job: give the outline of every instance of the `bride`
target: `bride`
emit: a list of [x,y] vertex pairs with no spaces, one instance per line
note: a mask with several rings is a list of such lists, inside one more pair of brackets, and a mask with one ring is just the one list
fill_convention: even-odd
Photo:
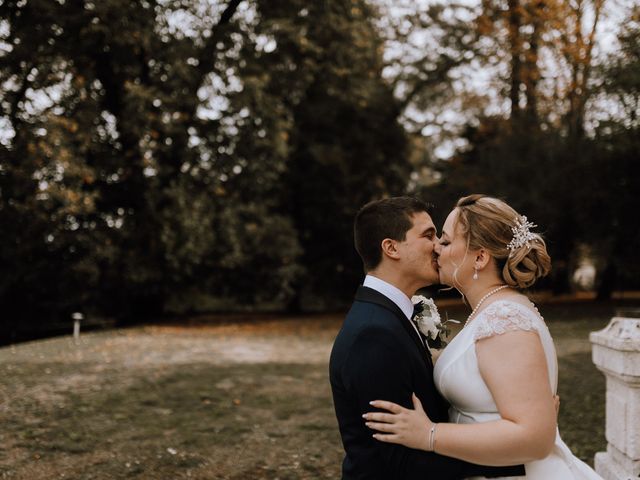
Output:
[[556,393],[558,372],[556,353],[550,333],[537,309],[521,291],[550,271],[550,261],[543,238],[530,230],[534,225],[501,200],[481,195],[472,195],[461,199],[446,220],[440,241],[437,247],[440,281],[459,290],[473,308],[463,328],[443,352],[435,365],[434,377],[437,388],[450,404],[449,423],[432,423],[417,397],[413,396],[414,409],[406,409],[394,403],[378,400],[371,402],[372,406],[391,413],[373,412],[365,414],[366,425],[377,431],[373,436],[379,441],[400,444],[480,464],[499,466],[524,463],[527,480],[602,479],[592,469],[573,455],[558,434],[553,397]]

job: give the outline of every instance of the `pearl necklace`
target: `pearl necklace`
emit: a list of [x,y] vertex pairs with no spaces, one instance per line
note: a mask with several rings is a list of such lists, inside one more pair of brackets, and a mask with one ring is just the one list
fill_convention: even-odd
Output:
[[509,285],[502,285],[492,290],[482,297],[470,314],[467,319],[463,327],[463,328],[467,325],[469,321],[474,315],[478,310],[481,305],[482,305],[484,301],[494,294],[504,289],[509,287]]

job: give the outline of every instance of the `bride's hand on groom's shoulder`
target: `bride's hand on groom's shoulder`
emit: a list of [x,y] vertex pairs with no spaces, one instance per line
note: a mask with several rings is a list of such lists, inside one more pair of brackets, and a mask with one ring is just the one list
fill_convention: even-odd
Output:
[[425,412],[420,401],[416,395],[412,394],[413,409],[408,409],[392,402],[377,400],[370,402],[372,406],[381,410],[385,410],[388,412],[369,412],[363,415],[366,426],[377,432],[372,435],[377,440],[388,443],[400,444],[410,448],[429,451],[429,432],[433,424]]

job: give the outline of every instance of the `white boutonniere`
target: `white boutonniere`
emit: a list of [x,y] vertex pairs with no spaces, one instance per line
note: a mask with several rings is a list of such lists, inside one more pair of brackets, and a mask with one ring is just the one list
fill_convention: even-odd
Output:
[[447,339],[451,332],[450,328],[446,325],[449,323],[460,323],[459,321],[451,319],[447,319],[443,322],[434,301],[421,295],[416,295],[411,298],[414,308],[415,314],[413,318],[419,330],[427,338],[427,342],[430,348],[440,349],[447,345]]

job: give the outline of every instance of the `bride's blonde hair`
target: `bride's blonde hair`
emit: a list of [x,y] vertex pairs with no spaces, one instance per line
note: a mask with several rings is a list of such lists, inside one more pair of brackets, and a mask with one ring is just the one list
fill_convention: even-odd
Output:
[[462,197],[455,206],[459,211],[457,226],[467,239],[468,248],[474,250],[482,248],[488,251],[497,263],[498,269],[505,283],[514,288],[524,289],[533,285],[538,279],[547,275],[551,268],[551,260],[546,248],[546,244],[540,235],[532,232],[531,238],[524,244],[510,250],[508,246],[514,237],[512,229],[521,218],[520,214],[502,200],[478,194]]

